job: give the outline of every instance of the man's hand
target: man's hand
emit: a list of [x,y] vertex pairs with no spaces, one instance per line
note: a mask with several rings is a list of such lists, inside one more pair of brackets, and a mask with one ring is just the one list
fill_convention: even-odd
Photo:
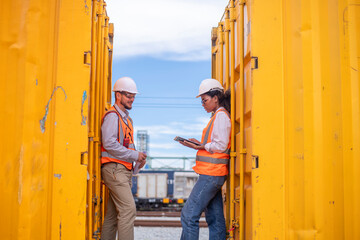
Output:
[[141,163],[139,167],[140,170],[146,163],[146,161],[147,155],[145,153],[139,152],[138,162],[139,162]]
[[137,161],[142,162],[142,161],[146,161],[147,155],[145,153],[139,152],[139,155]]

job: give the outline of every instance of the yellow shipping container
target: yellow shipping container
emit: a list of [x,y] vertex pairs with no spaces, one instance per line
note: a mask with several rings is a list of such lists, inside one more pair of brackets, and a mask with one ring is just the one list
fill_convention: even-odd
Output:
[[99,237],[104,207],[101,203],[102,190],[100,182],[99,165],[99,121],[105,109],[111,103],[110,88],[111,82],[112,34],[113,28],[106,14],[104,1],[80,1],[64,0],[60,1],[20,0],[0,1],[0,70],[2,86],[0,92],[1,116],[1,146],[0,177],[1,215],[0,219],[1,239],[90,239]]
[[318,1],[295,0],[291,1],[230,1],[218,26],[212,30],[212,75],[233,91],[233,135],[231,173],[226,189],[226,215],[230,236],[236,239],[294,239],[351,240],[360,239],[360,83],[360,0]]

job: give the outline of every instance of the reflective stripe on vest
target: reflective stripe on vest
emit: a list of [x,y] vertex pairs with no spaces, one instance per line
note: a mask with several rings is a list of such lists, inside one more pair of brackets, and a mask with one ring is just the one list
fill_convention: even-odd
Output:
[[[221,153],[212,153],[212,154],[205,150],[198,150],[196,157],[196,166],[192,168],[198,173],[201,174],[217,176],[223,176],[228,174],[227,166],[229,162],[230,146],[231,143],[229,138],[229,143],[226,150]],[[210,137],[212,133],[214,122],[217,114],[221,111],[225,112],[230,119],[228,112],[222,108],[215,112],[215,113],[209,122],[207,126],[203,131],[202,140],[203,145],[211,141]]]
[[201,156],[196,156],[196,161],[200,161],[205,162],[217,164],[228,164],[229,160],[228,158],[222,159],[215,158],[211,157]]
[[210,122],[207,127],[207,131],[206,132],[204,137],[203,135],[202,143],[203,145],[207,143],[208,142],[210,130],[212,131],[213,123],[215,119],[215,115],[211,118]]
[[[128,149],[133,150],[135,150],[135,146],[133,140],[133,128],[132,123],[128,117],[128,124],[126,124],[119,113],[115,108],[113,105],[104,115],[102,119],[102,123],[107,114],[113,112],[117,114],[119,119],[118,122],[118,139],[117,139],[121,145],[123,145],[125,137],[126,134],[130,135],[130,141]],[[102,164],[110,162],[115,162],[123,164],[127,169],[131,170],[133,166],[133,161],[128,159],[119,159],[113,156],[109,153],[106,150],[102,145],[101,147],[102,150],[101,155],[101,162]],[[125,132],[124,130],[125,127]]]

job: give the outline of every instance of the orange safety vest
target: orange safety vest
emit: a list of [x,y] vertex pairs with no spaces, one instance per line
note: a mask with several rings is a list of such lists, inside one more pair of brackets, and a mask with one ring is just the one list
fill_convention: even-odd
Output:
[[[231,136],[229,136],[229,143],[227,149],[222,153],[212,153],[212,154],[205,150],[198,150],[196,157],[196,164],[193,168],[194,171],[199,174],[214,176],[224,176],[228,174],[228,166],[230,155],[229,156],[230,151],[231,141],[230,143]],[[222,108],[215,112],[208,124],[204,129],[202,135],[202,144],[204,145],[212,141],[210,137],[212,133],[215,119],[217,114],[221,111],[225,112],[230,119],[229,114],[225,109]]]
[[[119,143],[123,146],[124,146],[124,139],[126,144],[127,140],[129,144],[127,148],[135,151],[135,147],[133,139],[133,128],[132,121],[130,117],[129,116],[127,120],[128,124],[123,120],[120,114],[116,109],[113,105],[104,115],[102,118],[102,124],[104,119],[107,115],[108,114],[113,112],[117,114],[119,119],[118,124],[118,137],[117,139]],[[102,149],[101,156],[101,164],[107,163],[110,162],[116,162],[124,165],[127,169],[131,170],[133,166],[132,160],[126,159],[120,159],[116,158],[106,151],[102,144],[101,149]]]

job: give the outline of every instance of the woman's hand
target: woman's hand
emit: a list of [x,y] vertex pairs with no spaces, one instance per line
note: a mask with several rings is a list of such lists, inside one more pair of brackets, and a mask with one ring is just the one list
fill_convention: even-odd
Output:
[[[187,141],[180,141],[180,144],[184,145],[184,146],[192,148],[196,150],[206,149],[204,147],[204,145],[196,145]],[[199,144],[202,144],[199,141],[193,138],[190,138],[192,139],[188,139]]]
[[197,139],[193,138],[190,138],[189,140],[197,143],[201,145],[201,141],[200,143]]

